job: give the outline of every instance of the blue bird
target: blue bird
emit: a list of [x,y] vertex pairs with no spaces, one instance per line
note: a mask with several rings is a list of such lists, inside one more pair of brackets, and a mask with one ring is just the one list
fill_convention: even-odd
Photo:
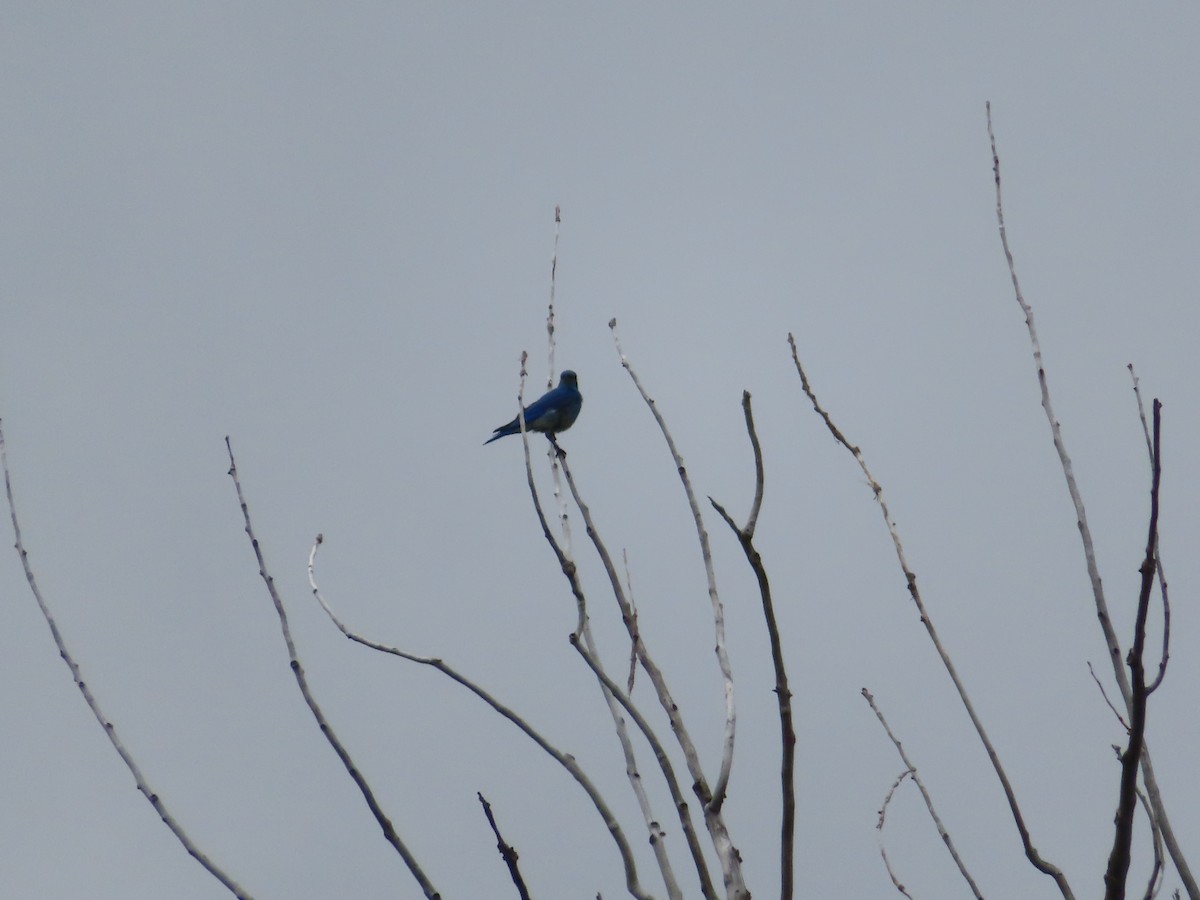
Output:
[[[559,384],[526,408],[524,414],[526,430],[546,433],[552,442],[555,435],[570,428],[578,416],[582,405],[582,396],[578,388],[576,372],[566,369],[561,375]],[[514,417],[511,421],[495,429],[493,435],[484,445],[507,435],[520,434],[519,417]]]

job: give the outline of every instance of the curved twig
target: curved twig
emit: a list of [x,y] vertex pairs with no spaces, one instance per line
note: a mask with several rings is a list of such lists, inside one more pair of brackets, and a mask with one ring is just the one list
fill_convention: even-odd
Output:
[[[983,900],[982,894],[958,853],[950,834],[944,825],[934,807],[931,796],[899,740],[895,736],[872,695],[867,688],[863,688],[861,693],[868,703],[896,749],[914,783],[919,790],[937,830],[952,858],[977,900]],[[881,809],[880,820],[880,829],[883,822],[883,813]]]
[[286,612],[272,576],[268,573],[260,544],[254,534],[229,437],[225,439],[230,462],[229,474],[233,480],[245,524],[245,530],[250,540],[259,568],[259,573],[265,584],[275,607],[289,656],[289,664],[302,695],[321,731],[361,793],[387,840],[399,854],[429,900],[439,900],[440,895],[398,833],[376,799],[373,792],[358,766],[353,760],[324,715],[311,692],[292,637]]
[[914,769],[910,768],[905,770],[894,780],[886,794],[878,813],[878,817],[876,826],[879,851],[889,877],[893,885],[900,894],[913,900],[912,896],[907,890],[896,874],[891,865],[883,839],[883,830],[885,823],[887,810],[896,792],[906,777],[916,774]]
[[50,631],[59,653],[90,710],[121,759],[134,778],[136,788],[146,799],[163,822],[190,855],[239,900],[251,900],[251,896],[203,852],[198,847],[169,810],[157,792],[151,788],[129,750],[123,744],[113,723],[103,712],[83,676],[81,668],[69,650],[56,622],[41,593],[24,546],[15,506],[3,432],[0,427],[0,463],[3,467],[6,493],[15,539],[15,546],[21,561],[27,582]]

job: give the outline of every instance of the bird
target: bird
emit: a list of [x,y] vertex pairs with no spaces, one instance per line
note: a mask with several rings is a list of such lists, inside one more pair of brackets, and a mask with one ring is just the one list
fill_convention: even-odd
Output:
[[[561,374],[558,386],[546,393],[527,407],[524,412],[526,430],[546,433],[553,443],[555,435],[569,429],[578,416],[582,405],[582,396],[578,388],[577,375],[573,370],[565,370]],[[511,421],[496,428],[492,437],[485,441],[485,445],[502,437],[520,433],[519,417],[514,417]]]

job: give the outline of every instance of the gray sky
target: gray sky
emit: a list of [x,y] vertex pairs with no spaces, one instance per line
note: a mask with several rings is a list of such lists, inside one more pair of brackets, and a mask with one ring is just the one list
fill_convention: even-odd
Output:
[[[864,478],[804,403],[785,340],[794,330],[815,389],[882,481],[931,611],[1008,767],[1039,850],[1065,869],[1080,896],[1099,894],[1118,782],[1111,746],[1123,738],[1086,672],[1090,659],[1111,685],[1071,511],[1039,401],[1028,345],[997,238],[983,102],[993,101],[1013,250],[1040,328],[1056,405],[1087,504],[1113,613],[1129,636],[1148,505],[1145,453],[1125,364],[1165,403],[1164,560],[1175,595],[1172,668],[1151,706],[1150,741],[1178,836],[1200,866],[1200,800],[1195,775],[1200,520],[1196,252],[1200,227],[1195,4],[1032,4],[615,5],[6,3],[1,14],[0,404],[28,550],[69,644],[150,780],[200,845],[258,897],[419,897],[302,705],[241,524],[221,439],[231,434],[252,511],[317,696],[445,897],[509,896],[475,792],[487,794],[539,897],[623,896],[618,856],[580,790],[512,727],[435,674],[350,646],[326,621],[308,594],[303,565],[314,534],[325,532],[321,585],[352,627],[417,652],[444,655],[526,714],[603,784],[639,849],[643,881],[661,895],[605,710],[568,641],[575,609],[531,510],[517,440],[480,445],[515,409],[519,352],[530,349],[535,395],[547,376],[544,322],[556,204],[562,204],[557,368],[577,369],[586,406],[563,445],[611,549],[627,548],[643,630],[678,693],[710,771],[717,764],[722,709],[704,579],[686,502],[653,421],[619,364],[605,323],[617,316],[625,348],[671,425],[697,487],[745,517],[753,478],[739,395],[752,391],[769,479],[758,539],[774,583],[799,716],[798,888],[802,896],[894,897],[876,852],[875,811],[902,764],[860,696],[867,685],[883,704],[987,897],[1057,897],[1053,883],[1026,865],[1001,792],[919,624]],[[158,823],[78,696],[9,552],[0,566],[0,695],[6,734],[0,780],[0,890],[10,897],[211,898],[227,896]],[[732,536],[709,515],[738,694],[740,739],[728,813],[756,897],[777,889],[777,722],[758,595]],[[911,786],[891,806],[889,855],[915,897],[966,895]],[[599,639],[616,669],[627,651],[578,516],[573,533]],[[1135,879],[1148,874],[1146,832],[1138,828]]]

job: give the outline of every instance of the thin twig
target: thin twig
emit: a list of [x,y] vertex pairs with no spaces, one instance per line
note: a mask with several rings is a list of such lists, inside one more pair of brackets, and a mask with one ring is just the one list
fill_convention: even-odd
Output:
[[794,336],[789,333],[788,338],[793,360],[801,380],[802,388],[813,408],[821,417],[835,438],[852,454],[871,487],[892,540],[898,561],[905,578],[909,594],[917,609],[920,619],[957,691],[968,715],[984,747],[1003,789],[1029,861],[1039,870],[1053,878],[1066,900],[1073,900],[1073,895],[1065,876],[1059,868],[1042,857],[1034,847],[1016,798],[1015,791],[1001,763],[997,752],[979,718],[951,659],[942,644],[917,586],[917,577],[907,562],[897,528],[889,513],[881,485],[874,479],[859,448],[849,442],[817,400],[800,362]]
[[[468,690],[513,724],[570,774],[587,794],[611,834],[626,867],[633,865],[632,850],[615,816],[599,791],[577,762],[574,756],[558,749],[528,723],[523,717],[501,702],[479,685],[439,658],[419,655],[371,640],[348,629],[325,600],[315,580],[315,556],[318,548],[323,542],[323,535],[318,535],[310,551],[308,569],[310,586],[314,596],[334,624],[348,639],[368,648],[432,668]],[[640,892],[634,896],[645,897]]]
[[1131,853],[1133,822],[1136,809],[1136,792],[1145,732],[1148,694],[1144,666],[1145,633],[1151,592],[1156,571],[1159,505],[1161,478],[1161,403],[1155,398],[1152,409],[1153,423],[1153,455],[1150,515],[1146,551],[1140,570],[1141,578],[1133,645],[1128,656],[1132,684],[1130,710],[1130,729],[1128,746],[1122,758],[1119,800],[1115,819],[1116,825],[1114,841],[1105,876],[1106,900],[1124,900]]
[[[1128,710],[1131,701],[1129,681],[1124,667],[1120,646],[1108,609],[1096,560],[1095,551],[1083,503],[1061,433],[1060,425],[1052,410],[1046,374],[1042,362],[1042,355],[1031,308],[1022,294],[1007,236],[1002,201],[1000,163],[993,130],[990,102],[986,106],[988,133],[991,147],[996,193],[996,209],[999,233],[1014,289],[1016,299],[1025,316],[1042,397],[1042,404],[1050,426],[1053,440],[1075,510],[1096,609],[1116,682]],[[1141,763],[1148,796],[1163,834],[1164,841],[1191,900],[1200,900],[1200,889],[1173,831],[1155,775],[1148,746],[1143,746]]]
[[60,655],[91,712],[134,779],[137,790],[142,793],[159,817],[189,854],[239,900],[251,900],[251,896],[203,852],[198,847],[168,809],[158,793],[150,787],[129,750],[124,746],[112,721],[105,715],[83,676],[81,668],[69,650],[54,618],[42,595],[24,547],[14,501],[6,448],[2,428],[0,428],[0,462],[3,466],[6,493],[15,539],[15,546],[21,561],[28,584],[52,636]]
[[1106,690],[1096,674],[1091,662],[1088,660],[1087,665],[1090,673],[1101,694],[1104,701],[1117,719],[1127,732],[1129,731],[1129,724],[1108,698]]
[[[931,818],[952,858],[977,900],[983,900],[983,896],[956,849],[950,834],[944,825],[934,807],[932,798],[920,777],[915,766],[909,758],[901,743],[894,734],[872,695],[867,688],[862,688],[862,695],[868,703],[896,749],[923,798]],[[879,824],[882,826],[882,810]]]
[[549,304],[546,324],[548,341],[548,363],[549,367],[547,389],[553,387],[555,375],[556,328],[555,309],[556,278],[561,220],[561,208],[556,204],[555,211],[555,225],[553,249],[551,264]]
[[485,816],[492,831],[497,840],[497,849],[506,865],[521,900],[530,900],[530,895],[518,865],[519,855],[515,848],[505,841],[500,831],[493,815],[491,806],[481,792],[477,792],[477,797],[483,809]]
[[795,752],[796,738],[790,692],[779,630],[776,619],[767,573],[760,554],[753,543],[753,536],[764,493],[764,467],[760,443],[754,425],[750,393],[744,390],[742,403],[747,430],[752,446],[755,470],[755,489],[749,517],[745,528],[739,528],[723,506],[710,496],[710,502],[735,535],[757,580],[767,629],[775,675],[775,686],[781,730],[781,762],[780,777],[782,810],[781,815],[781,899],[790,900],[794,893],[795,776]]
[[1068,490],[1074,505],[1084,550],[1087,569],[1110,660],[1114,667],[1123,698],[1128,702],[1129,694],[1128,681],[1122,665],[1120,644],[1113,626],[1104,595],[1093,542],[1083,502],[1062,437],[1060,424],[1053,411],[1040,343],[1034,322],[1033,311],[1022,293],[1007,235],[1002,202],[1000,164],[992,125],[990,101],[987,105],[988,134],[991,145],[996,193],[996,210],[999,232],[1017,302],[1024,314],[1041,392],[1042,405],[1051,427],[1053,441],[1066,479]]
[[[717,590],[710,546],[701,511],[681,456],[654,400],[649,396],[622,349],[616,330],[616,318],[608,322],[619,358],[654,417],[666,442],[687,497],[696,527],[707,580],[709,597],[714,620],[715,650],[723,681],[725,705],[725,724],[721,762],[717,779],[707,800],[703,798],[705,819],[721,863],[727,890],[734,900],[749,897],[741,867],[741,858],[728,833],[721,811],[725,798],[732,767],[736,733],[736,716],[733,679],[725,639],[724,610]],[[697,789],[706,788],[706,784],[697,779]]]
[[302,695],[321,731],[361,793],[387,840],[399,854],[429,900],[439,900],[440,895],[421,867],[416,858],[397,833],[392,823],[379,804],[360,768],[353,760],[324,715],[311,692],[292,637],[285,608],[272,576],[268,573],[260,544],[254,533],[230,441],[228,435],[225,439],[230,462],[229,474],[233,480],[245,524],[245,531],[251,543],[259,568],[259,573],[265,584],[275,607],[288,653],[290,666]]
[[895,779],[887,792],[879,810],[876,828],[877,832],[878,847],[887,872],[892,883],[899,893],[911,900],[914,900],[894,871],[888,858],[883,838],[883,830],[885,823],[887,810],[897,790],[905,778],[914,774],[914,770],[910,768],[904,771]]

